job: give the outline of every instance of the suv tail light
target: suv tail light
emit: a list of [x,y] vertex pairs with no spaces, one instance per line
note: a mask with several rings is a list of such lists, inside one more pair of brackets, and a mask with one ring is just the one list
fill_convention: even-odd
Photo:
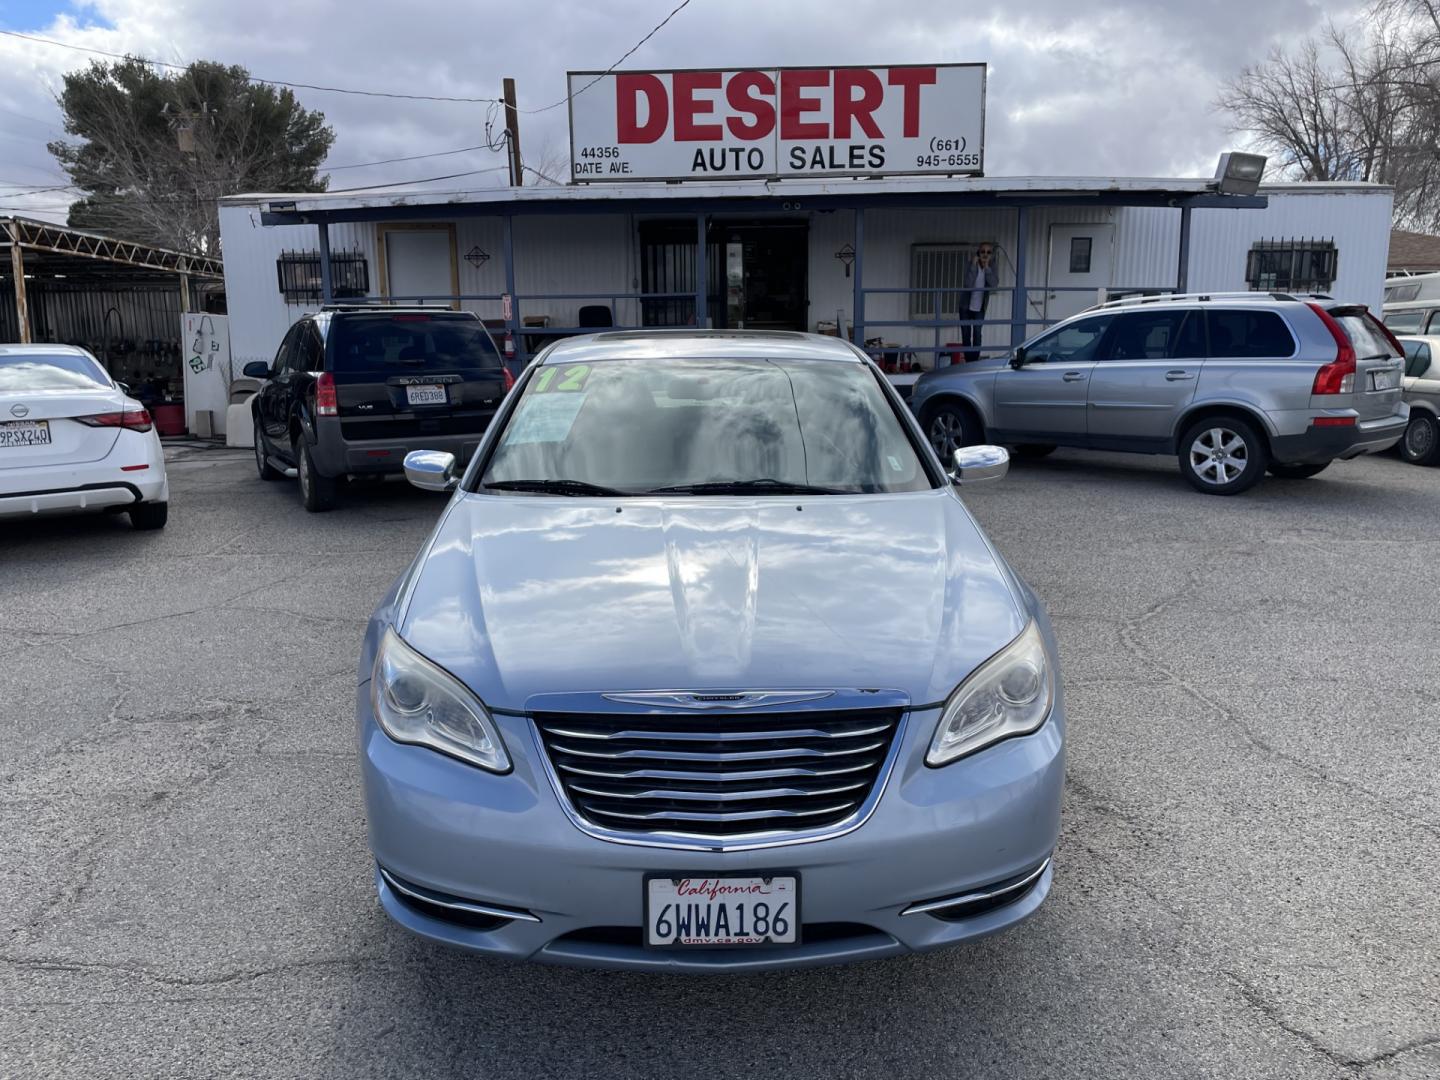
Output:
[[1312,395],[1329,395],[1349,393],[1353,390],[1357,362],[1354,348],[1342,327],[1320,304],[1311,302],[1307,305],[1315,312],[1330,333],[1337,346],[1337,354],[1335,360],[1323,366],[1317,371],[1312,388]]
[[316,383],[316,416],[338,416],[338,402],[334,378],[332,372],[323,372],[318,377]]
[[74,417],[74,421],[93,427],[113,427],[140,432],[149,432],[152,427],[152,418],[146,409],[142,408],[138,410],[130,410]]
[[515,385],[515,377],[508,366],[502,366],[502,372],[503,386],[504,392],[508,393]]

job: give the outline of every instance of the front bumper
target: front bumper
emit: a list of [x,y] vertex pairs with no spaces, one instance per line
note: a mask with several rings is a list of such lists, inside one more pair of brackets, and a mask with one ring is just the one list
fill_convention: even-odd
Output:
[[[402,895],[376,870],[381,906],[401,926],[426,938],[488,955],[599,967],[708,972],[802,967],[923,951],[1002,930],[1036,912],[1048,892],[1054,872],[1046,863],[1057,841],[1064,765],[1064,700],[1058,695],[1049,721],[1033,735],[1011,739],[939,770],[922,763],[940,710],[912,711],[899,736],[903,741],[887,786],[870,819],[852,832],[827,839],[744,851],[706,852],[637,846],[598,839],[580,831],[564,813],[539,755],[543,752],[527,717],[495,716],[515,767],[510,774],[496,777],[430,750],[392,742],[372,719],[368,681],[357,690],[358,731],[371,848],[380,868],[421,897],[462,898],[491,910],[522,912],[538,920],[462,920]],[[800,946],[694,952],[647,950],[641,943],[643,875],[652,871],[688,876],[765,872],[795,871],[802,877]],[[901,912],[930,901],[971,895],[1022,880],[1044,866],[1009,902],[954,919],[954,912]]]
[[1361,421],[1349,426],[1323,427],[1310,426],[1303,434],[1271,437],[1272,455],[1276,461],[1288,464],[1319,464],[1337,460],[1346,460],[1365,454],[1383,451],[1396,444],[1404,434],[1409,420],[1408,406],[1403,406],[1400,412],[1377,420]]

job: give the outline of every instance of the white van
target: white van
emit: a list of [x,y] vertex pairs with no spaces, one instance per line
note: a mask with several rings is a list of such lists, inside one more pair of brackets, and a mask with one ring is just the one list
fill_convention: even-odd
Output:
[[1440,272],[1404,277],[1388,278],[1385,283],[1383,303],[1383,322],[1394,334],[1440,334]]

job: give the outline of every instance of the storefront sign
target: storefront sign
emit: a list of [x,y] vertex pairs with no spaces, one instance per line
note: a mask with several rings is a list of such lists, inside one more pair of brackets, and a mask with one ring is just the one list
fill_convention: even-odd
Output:
[[788,68],[597,73],[569,72],[572,178],[578,182],[983,173],[985,64],[882,67]]

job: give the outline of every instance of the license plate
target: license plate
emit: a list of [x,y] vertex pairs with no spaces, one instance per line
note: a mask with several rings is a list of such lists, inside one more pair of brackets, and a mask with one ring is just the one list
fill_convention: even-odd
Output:
[[406,390],[407,403],[411,405],[443,405],[447,403],[447,394],[444,385],[407,385]]
[[1371,371],[1371,390],[1388,390],[1398,388],[1401,384],[1401,370],[1397,368]]
[[47,420],[38,421],[14,421],[0,422],[0,447],[34,446],[51,444],[51,435]]
[[648,877],[645,882],[646,945],[653,948],[732,947],[799,944],[799,880],[797,875],[770,876]]

